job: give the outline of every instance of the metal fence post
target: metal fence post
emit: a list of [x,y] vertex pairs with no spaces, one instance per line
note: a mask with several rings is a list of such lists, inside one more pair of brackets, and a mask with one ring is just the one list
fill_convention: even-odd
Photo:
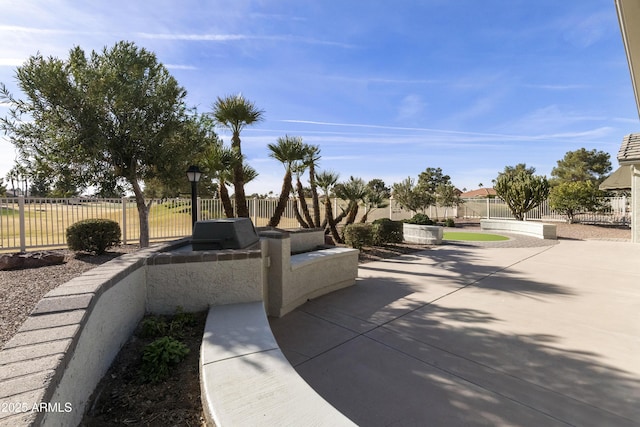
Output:
[[486,200],[487,214],[487,219],[490,219],[490,199],[488,196]]
[[20,195],[18,198],[19,213],[19,217],[20,251],[22,252],[26,252],[26,238],[25,215],[25,205],[24,196]]
[[126,197],[122,197],[121,199],[122,207],[122,244],[125,245],[127,244],[127,226],[126,203],[127,205]]
[[252,208],[253,214],[253,222],[254,226],[257,226],[257,209],[258,201],[257,197],[254,197],[253,200],[253,210]]

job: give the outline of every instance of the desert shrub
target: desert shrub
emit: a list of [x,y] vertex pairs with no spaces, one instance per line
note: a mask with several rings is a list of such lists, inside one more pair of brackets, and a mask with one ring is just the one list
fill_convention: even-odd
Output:
[[360,249],[364,246],[369,246],[373,245],[374,241],[373,234],[373,226],[370,224],[357,223],[347,225],[344,230],[344,240],[347,245],[354,248]]
[[434,223],[426,214],[422,213],[417,213],[410,219],[404,221],[405,223],[419,225],[433,225]]
[[88,219],[74,223],[66,229],[67,246],[74,251],[82,251],[92,253],[99,255],[105,252],[107,248],[115,246],[120,243],[121,230],[119,225],[116,221],[105,219]]
[[193,326],[196,322],[196,316],[192,313],[184,312],[182,308],[178,307],[175,315],[169,317],[163,316],[147,316],[142,322],[140,335],[145,338],[156,338],[165,336],[169,336],[175,338],[183,338],[186,328]]
[[373,232],[374,244],[381,245],[392,243],[403,243],[403,231],[402,222],[392,220],[388,218],[381,218],[373,221]]
[[448,227],[455,227],[455,223],[454,219],[450,218],[447,218],[445,222],[445,226]]
[[159,316],[148,316],[142,321],[142,325],[140,335],[146,338],[155,338],[160,337],[166,335],[169,328],[169,326],[164,318]]
[[189,348],[184,344],[174,338],[168,336],[164,336],[147,345],[144,350],[142,358],[142,365],[140,373],[141,379],[145,382],[157,383],[169,377],[170,372],[170,368],[183,360],[189,352]]

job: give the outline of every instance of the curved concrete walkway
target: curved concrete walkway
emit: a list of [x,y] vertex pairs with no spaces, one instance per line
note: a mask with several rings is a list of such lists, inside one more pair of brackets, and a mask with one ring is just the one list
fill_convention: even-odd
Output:
[[357,285],[311,301],[284,317],[270,322],[279,345],[299,374],[322,396],[360,426],[640,426],[640,245],[603,241],[561,241],[540,247],[515,236],[506,248],[451,244],[395,259],[361,265]]

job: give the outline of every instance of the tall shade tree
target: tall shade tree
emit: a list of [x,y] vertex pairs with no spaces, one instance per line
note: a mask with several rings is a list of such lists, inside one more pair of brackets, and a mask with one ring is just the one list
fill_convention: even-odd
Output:
[[494,181],[494,187],[498,196],[503,199],[511,211],[515,219],[523,221],[526,213],[538,206],[545,201],[549,194],[549,184],[545,176],[534,175],[536,168],[527,168],[525,164],[520,164],[515,167],[506,166],[504,172],[500,173]]
[[417,213],[419,211],[424,212],[428,206],[432,204],[435,200],[434,194],[428,192],[420,186],[415,184],[415,181],[410,177],[408,177],[399,183],[393,183],[392,190],[393,197],[397,204],[404,209]]
[[557,166],[553,168],[551,174],[553,183],[570,182],[590,181],[594,184],[600,184],[606,177],[612,168],[609,154],[603,151],[591,150],[586,150],[584,147],[574,151],[570,151],[566,153],[563,159],[557,161]]
[[577,215],[581,213],[592,212],[603,207],[603,199],[601,193],[592,181],[571,181],[558,183],[551,188],[549,196],[549,205],[554,211],[561,212],[565,214],[569,223],[574,223]]
[[27,97],[23,100],[15,99],[3,85],[0,92],[0,100],[11,105],[9,116],[0,120],[0,125],[17,147],[22,157],[45,161],[58,173],[67,168],[67,174],[76,182],[100,187],[102,183],[125,182],[135,196],[140,222],[140,245],[144,247],[149,245],[148,209],[141,186],[146,179],[163,179],[184,171],[190,160],[199,150],[200,139],[190,132],[195,126],[186,126],[188,111],[184,103],[186,92],[152,53],[129,42],[122,41],[100,52],[92,51],[88,57],[80,47],[72,48],[68,59],[45,58],[38,54],[29,58],[16,72],[18,85]]
[[[235,151],[238,158],[242,158],[240,133],[247,126],[259,122],[263,119],[264,112],[260,110],[252,103],[239,94],[223,97],[218,97],[213,106],[213,115],[216,121],[228,129],[232,132],[232,149]],[[244,187],[245,182],[243,172],[243,167],[242,163],[235,163],[233,170],[233,182],[235,195],[236,213],[238,217],[249,217],[249,214]]]
[[290,194],[293,188],[293,171],[295,164],[304,158],[305,150],[302,138],[292,136],[279,137],[276,144],[268,144],[269,156],[281,162],[285,169],[285,173],[279,199],[274,212],[269,221],[268,225],[272,227],[277,227],[286,208]]
[[449,175],[443,174],[442,168],[433,168],[429,167],[425,169],[425,171],[420,173],[418,177],[418,181],[417,185],[424,191],[432,195],[436,193],[438,186],[442,184],[451,184],[451,180]]
[[582,149],[567,152],[563,159],[557,161],[557,166],[552,169],[551,176],[550,205],[552,209],[564,213],[567,217],[567,221],[571,223],[575,221],[575,216],[580,213],[591,212],[602,207],[606,204],[604,197],[606,193],[597,187],[612,169],[609,154],[601,151]]

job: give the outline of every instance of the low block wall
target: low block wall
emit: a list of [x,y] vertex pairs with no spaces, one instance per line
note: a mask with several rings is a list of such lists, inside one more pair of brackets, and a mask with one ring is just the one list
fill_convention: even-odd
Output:
[[291,242],[290,247],[292,254],[315,250],[322,246],[325,244],[324,237],[324,229],[300,229],[302,230],[288,231]]
[[[50,426],[66,426],[77,425],[81,421],[86,403],[95,387],[144,314],[146,294],[144,263],[151,251],[143,250],[133,254],[124,255],[92,270],[50,291],[38,304],[30,316],[0,353],[0,402],[15,405],[0,413],[0,425],[23,426],[35,425]],[[32,410],[44,404],[49,406],[42,410]]]
[[406,242],[421,244],[441,244],[443,237],[443,228],[439,226],[434,226],[410,224],[404,223],[403,226],[403,235]]
[[268,274],[268,315],[276,317],[280,317],[291,311],[308,300],[353,284],[357,276],[358,256],[358,250],[346,248],[331,248],[292,255],[291,245],[293,240],[292,235],[300,236],[281,230],[268,230],[259,234],[267,240],[270,267]]
[[[7,404],[7,411],[0,411],[0,425],[15,426],[77,426],[83,417],[86,404],[97,384],[103,376],[146,312],[162,313],[174,313],[178,305],[189,311],[204,311],[209,305],[264,300],[263,280],[265,276],[260,248],[244,251],[182,252],[178,249],[189,242],[185,240],[169,244],[159,245],[122,256],[95,268],[47,293],[15,335],[0,352],[0,402]],[[46,410],[32,410],[46,404]],[[175,248],[177,252],[166,252]]]
[[487,231],[500,231],[526,235],[542,239],[557,239],[556,225],[552,224],[547,224],[539,222],[510,220],[500,220],[489,219],[485,220],[481,220],[481,229]]
[[[203,311],[212,306],[254,302],[273,311],[277,315],[282,315],[312,298],[354,283],[357,275],[357,249],[335,248],[292,255],[290,233],[268,232],[256,246],[246,250],[231,250],[192,252],[187,239],[167,244],[156,245],[115,259],[95,268],[49,292],[39,303],[17,333],[0,352],[0,403],[12,404],[0,413],[0,425],[17,426],[76,426],[82,419],[88,399],[122,347],[146,312],[162,314],[174,313],[178,306],[187,311]],[[320,235],[310,233],[297,241],[315,247]]]
[[259,301],[263,301],[265,282],[261,247],[262,243],[258,243],[256,248],[242,251],[232,250],[193,252],[187,249],[170,253],[159,253],[149,258],[147,270],[147,310],[152,313],[173,314],[178,305],[188,312],[206,311],[212,305]]

